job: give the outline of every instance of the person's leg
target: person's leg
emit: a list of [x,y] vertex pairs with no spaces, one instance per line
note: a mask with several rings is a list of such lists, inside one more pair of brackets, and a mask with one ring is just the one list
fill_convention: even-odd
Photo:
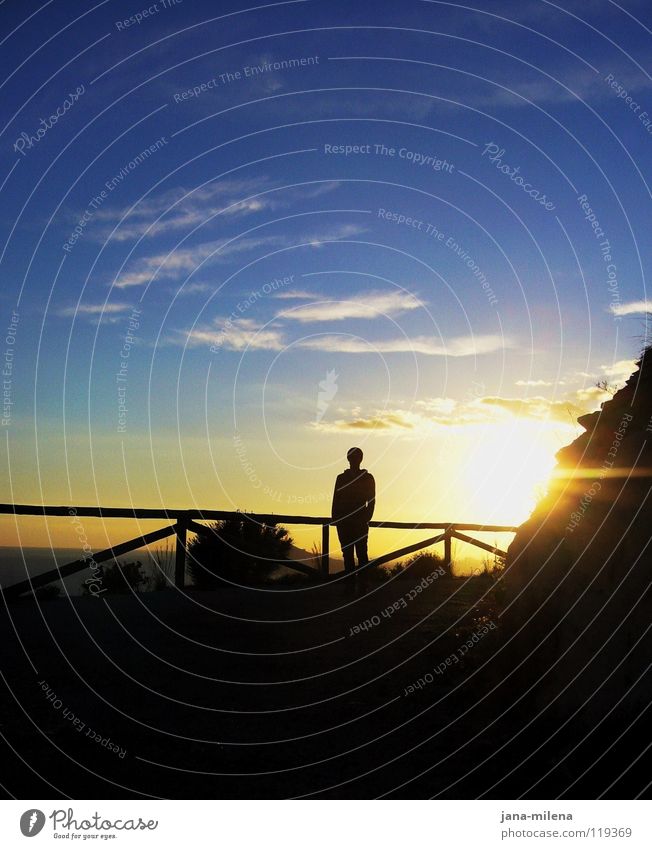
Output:
[[368,556],[368,526],[365,524],[358,528],[356,533],[355,550],[357,557],[357,572],[356,581],[360,592],[365,592],[368,582],[368,572],[367,565],[369,561]]
[[347,585],[352,586],[353,582],[353,573],[355,569],[355,558],[354,554],[355,542],[355,535],[351,533],[351,529],[341,524],[337,526],[338,537],[340,542],[344,564],[344,572],[350,574],[351,578],[347,581]]
[[344,571],[348,573],[355,572],[354,541],[350,541],[346,543],[341,544],[344,563]]
[[368,527],[365,525],[360,531],[356,541],[356,551],[359,567],[365,565],[369,562],[368,553]]

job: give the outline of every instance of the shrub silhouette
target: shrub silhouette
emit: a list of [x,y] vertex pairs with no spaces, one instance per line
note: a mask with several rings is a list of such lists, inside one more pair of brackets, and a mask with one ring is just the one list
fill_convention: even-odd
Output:
[[158,591],[165,590],[174,585],[175,559],[175,546],[167,539],[164,546],[158,548],[152,553],[151,558],[152,562],[150,572],[147,578],[147,590]]
[[432,573],[442,568],[445,570],[445,575],[450,575],[450,571],[445,566],[443,557],[431,551],[426,550],[413,554],[404,561],[398,561],[384,571],[391,577],[409,578],[417,580],[432,575]]
[[[98,566],[98,577],[97,581],[105,592],[116,594],[125,594],[131,591],[136,592],[142,591],[147,585],[148,577],[141,569],[141,561],[135,561],[124,563],[120,561],[116,561],[110,565],[102,564]],[[82,584],[82,590],[85,595],[90,593],[89,584]]]
[[211,534],[198,534],[188,545],[188,567],[195,586],[208,589],[224,583],[243,584],[256,584],[266,580],[277,567],[279,562],[287,558],[292,544],[286,528],[261,523],[245,512],[210,525]]

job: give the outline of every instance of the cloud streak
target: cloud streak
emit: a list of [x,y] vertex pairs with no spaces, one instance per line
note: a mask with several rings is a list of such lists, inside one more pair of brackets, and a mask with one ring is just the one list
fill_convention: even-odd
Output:
[[400,314],[408,311],[417,309],[422,306],[421,302],[408,292],[398,290],[390,292],[369,292],[347,299],[330,299],[299,306],[279,314],[280,317],[306,323],[332,321],[339,321],[349,319],[375,319],[383,315],[387,316]]
[[122,272],[115,280],[113,285],[119,289],[145,285],[155,277],[162,279],[177,278],[181,275],[188,275],[201,265],[226,262],[234,256],[249,252],[297,247],[300,245],[319,246],[324,243],[350,238],[365,232],[365,228],[351,224],[335,226],[330,230],[309,233],[292,238],[282,234],[276,235],[223,239],[207,242],[188,248],[180,248],[171,252],[155,254],[137,259],[127,271]]
[[101,303],[97,304],[83,303],[81,304],[73,305],[63,308],[58,311],[58,315],[63,317],[84,316],[99,316],[120,314],[128,311],[132,309],[132,305],[123,303]]
[[277,325],[263,324],[252,319],[237,318],[233,319],[216,318],[211,325],[177,331],[173,341],[193,347],[217,346],[225,350],[242,351],[248,348],[255,350],[279,351],[290,346],[299,349],[330,353],[360,354],[379,353],[418,353],[430,356],[466,357],[496,352],[510,345],[510,341],[498,336],[478,336],[458,337],[442,342],[424,336],[411,338],[407,337],[382,340],[367,340],[347,335],[327,334],[296,339],[290,338],[284,330]]
[[652,313],[652,301],[644,300],[641,300],[632,302],[615,304],[610,305],[610,312],[616,316],[643,315],[648,313]]
[[214,320],[213,326],[195,328],[190,331],[177,331],[176,344],[184,344],[190,347],[210,346],[215,349],[221,349],[238,352],[249,350],[279,351],[286,347],[282,332],[278,329],[270,326],[264,327],[253,319],[242,318],[234,320],[223,318]]
[[324,432],[336,433],[362,431],[376,432],[381,435],[393,433],[411,438],[428,433],[437,428],[463,428],[471,426],[495,425],[514,419],[525,419],[543,422],[547,421],[574,430],[577,417],[595,408],[602,399],[600,391],[595,387],[593,392],[586,392],[583,398],[581,392],[573,393],[563,399],[558,400],[541,397],[515,398],[496,396],[488,396],[468,401],[459,401],[449,398],[433,398],[419,401],[410,409],[373,410],[367,415],[361,415],[359,409],[353,410],[348,418],[312,423],[312,427]]
[[481,404],[500,409],[516,417],[522,418],[545,419],[551,419],[562,422],[573,423],[575,419],[585,411],[582,407],[578,406],[575,400],[570,399],[555,401],[539,396],[521,399],[497,397],[486,397],[481,400]]
[[367,340],[351,336],[330,334],[304,340],[300,346],[305,348],[333,353],[416,353],[430,356],[451,357],[465,357],[493,353],[512,346],[510,340],[496,335],[483,335],[454,337],[447,341],[438,340],[428,336],[404,337],[382,340]]
[[[99,210],[95,218],[106,223],[97,236],[104,241],[109,237],[118,242],[134,240],[143,237],[149,238],[182,231],[186,231],[210,221],[217,215],[227,219],[241,217],[288,207],[294,203],[312,199],[335,190],[340,184],[336,181],[285,189],[281,183],[263,177],[253,180],[223,179],[214,183],[191,190],[181,187],[170,189],[142,200],[134,207]],[[118,229],[111,235],[114,228],[119,224]]]

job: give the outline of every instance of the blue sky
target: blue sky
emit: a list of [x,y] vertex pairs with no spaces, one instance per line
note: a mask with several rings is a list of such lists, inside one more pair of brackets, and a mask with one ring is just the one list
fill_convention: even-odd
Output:
[[[573,417],[605,400],[594,382],[624,380],[641,345],[647,297],[652,128],[649,6],[643,2],[495,2],[472,7],[438,2],[290,2],[249,8],[242,3],[55,2],[0,5],[3,76],[0,150],[2,302],[6,326],[18,314],[9,385],[10,416],[4,420],[11,488],[5,500],[228,506],[293,512],[328,513],[331,483],[348,445],[359,442],[380,479],[383,516],[418,519],[453,506],[471,520],[523,518],[531,504],[514,453],[536,442],[532,464],[541,475],[558,447],[578,432]],[[483,496],[475,503],[461,467],[472,455]]]

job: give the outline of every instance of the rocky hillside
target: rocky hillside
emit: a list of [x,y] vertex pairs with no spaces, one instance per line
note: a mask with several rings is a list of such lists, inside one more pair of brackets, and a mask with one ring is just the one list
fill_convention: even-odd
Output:
[[645,634],[652,620],[650,577],[652,570],[652,499],[652,348],[647,349],[624,387],[598,411],[577,419],[585,432],[557,454],[558,462],[548,493],[519,530],[508,552],[503,618],[507,638],[512,638],[513,658],[528,658],[524,668],[534,681],[545,675],[548,697],[573,682],[558,703],[603,711],[606,704],[604,692],[622,696],[636,681],[652,658],[649,639]]

